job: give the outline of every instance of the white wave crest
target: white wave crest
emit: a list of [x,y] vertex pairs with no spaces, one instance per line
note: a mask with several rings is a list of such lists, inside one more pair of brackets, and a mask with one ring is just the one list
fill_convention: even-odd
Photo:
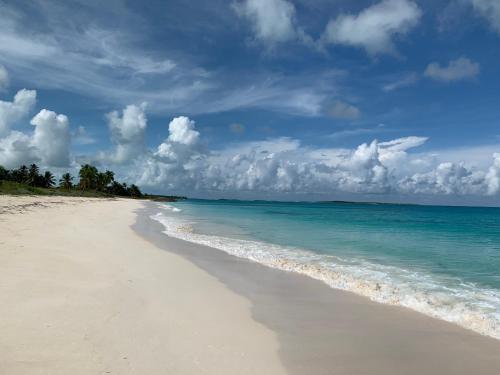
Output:
[[178,208],[171,205],[165,204],[158,204],[159,208],[173,212],[181,212],[182,210]]
[[165,227],[164,234],[191,242],[206,245],[223,251],[229,254],[254,261],[276,269],[303,274],[323,282],[333,288],[349,291],[367,297],[376,302],[406,307],[436,318],[451,322],[485,335],[500,339],[500,294],[498,290],[481,288],[472,284],[456,283],[452,286],[429,275],[395,267],[376,264],[357,259],[345,259],[301,249],[285,247],[262,242],[237,239],[195,233],[190,223],[179,218],[159,213],[150,217],[160,223]]

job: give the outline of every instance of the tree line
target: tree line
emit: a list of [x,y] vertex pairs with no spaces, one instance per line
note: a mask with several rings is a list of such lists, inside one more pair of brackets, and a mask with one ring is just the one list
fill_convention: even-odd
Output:
[[[58,182],[58,188],[69,191],[74,189],[78,189],[84,191],[94,191],[119,196],[140,197],[144,196],[137,185],[133,184],[129,185],[116,181],[114,172],[107,170],[103,172],[99,171],[96,167],[89,164],[84,164],[80,169],[78,175],[79,182],[74,184],[74,176],[67,172],[62,175]],[[36,164],[32,164],[28,167],[23,165],[16,169],[9,170],[0,165],[0,181],[5,180],[42,188],[56,188],[56,179],[53,173],[47,170],[41,173],[39,168]]]

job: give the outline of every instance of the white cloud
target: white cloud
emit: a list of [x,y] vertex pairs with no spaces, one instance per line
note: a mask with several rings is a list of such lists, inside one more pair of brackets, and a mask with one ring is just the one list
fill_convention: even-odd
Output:
[[395,37],[406,34],[417,25],[423,13],[415,2],[407,0],[384,0],[363,10],[358,15],[344,14],[340,15],[334,20],[330,20],[322,38],[324,42],[330,43],[347,45],[364,48],[370,55],[374,55],[387,53],[392,54],[396,53],[394,42]]
[[85,127],[83,126],[79,126],[76,130],[76,131],[72,133],[72,137],[73,143],[81,145],[86,145],[96,143],[96,139],[89,135]]
[[340,101],[336,101],[327,109],[327,114],[334,118],[340,119],[344,119],[353,120],[359,118],[361,114],[360,110],[356,106]]
[[184,116],[174,118],[169,125],[169,130],[170,134],[168,138],[169,141],[174,142],[180,143],[186,145],[193,145],[198,142],[200,133],[198,131],[194,130],[195,126],[195,122]]
[[395,81],[383,85],[382,90],[386,92],[397,90],[401,88],[407,87],[412,85],[416,83],[419,79],[418,75],[416,73],[412,72],[412,73],[407,74],[400,78]]
[[169,136],[159,145],[154,153],[145,156],[139,163],[140,170],[139,174],[134,177],[138,183],[144,186],[160,186],[164,189],[174,190],[178,189],[182,186],[188,186],[192,189],[197,189],[202,182],[202,174],[208,172],[209,166],[205,164],[206,153],[201,149],[200,142],[200,133],[195,130],[195,122],[184,116],[173,118],[169,125]]
[[411,176],[402,179],[399,186],[400,190],[406,193],[413,194],[450,195],[484,195],[486,192],[484,173],[481,171],[474,171],[469,169],[463,164],[459,164],[447,162],[439,165],[429,172],[425,173],[417,173]]
[[327,82],[331,85],[328,89],[335,87],[334,79],[327,75],[323,76],[319,74],[314,80],[308,77],[304,81],[291,79],[269,79],[248,85],[244,85],[228,92],[219,99],[203,104],[201,110],[206,113],[220,112],[238,108],[263,108],[269,110],[307,116],[319,116],[323,111],[323,104],[327,96],[327,89],[323,88],[324,83]]
[[477,76],[480,71],[480,67],[479,63],[474,62],[465,57],[460,57],[460,58],[450,61],[448,65],[443,67],[437,62],[430,63],[425,70],[424,75],[435,80],[446,82],[457,81],[471,79]]
[[111,133],[111,140],[115,145],[115,149],[113,153],[101,153],[98,158],[103,161],[109,161],[120,164],[126,163],[145,152],[145,133],[147,125],[147,119],[145,113],[146,103],[139,106],[135,105],[128,105],[120,114],[117,110],[107,114],[108,125]]
[[90,57],[95,64],[113,68],[125,68],[133,74],[161,74],[168,73],[175,69],[177,65],[172,59],[154,59],[146,54],[139,54],[125,47],[119,40],[125,36],[117,33],[106,30],[94,28],[89,28],[86,31],[82,40],[85,50],[92,51]]
[[29,122],[35,127],[32,144],[36,148],[38,157],[41,159],[42,164],[47,166],[62,167],[68,166],[70,162],[70,153],[69,149],[71,140],[69,128],[69,121],[67,116],[43,109]]
[[500,34],[500,2],[497,0],[468,0],[472,5],[473,7],[480,15],[488,20],[491,26],[496,32]]
[[36,148],[33,146],[31,137],[18,131],[12,131],[5,137],[0,139],[0,165],[10,169],[12,168],[16,168],[23,164],[38,163],[40,160]]
[[64,115],[60,114],[44,109],[42,109],[38,114],[33,117],[30,123],[35,127],[33,133],[23,133],[15,130],[11,131],[4,137],[0,139],[0,164],[8,168],[16,168],[23,164],[39,163],[44,167],[67,167],[70,163],[70,149],[71,137],[69,127],[69,119]]
[[493,158],[494,156],[494,164],[490,167],[488,172],[486,176],[487,191],[489,195],[495,195],[500,193],[500,153],[494,153]]
[[9,85],[9,76],[7,70],[1,64],[0,67],[0,92],[5,90]]
[[[34,2],[33,6],[38,18],[32,21],[33,27],[27,28],[25,23],[29,16],[22,7],[16,7],[16,4],[0,4],[0,61],[19,81],[30,82],[36,81],[40,87],[52,89],[62,89],[102,100],[107,103],[118,104],[146,101],[150,102],[153,109],[170,110],[194,100],[207,90],[215,86],[208,72],[183,58],[176,61],[166,56],[164,51],[153,51],[144,49],[140,33],[132,32],[127,28],[116,28],[110,29],[98,26],[93,13],[91,17],[84,10],[75,17],[75,12],[65,3]],[[48,27],[38,29],[38,22]],[[84,9],[87,12],[92,10],[92,5]]]
[[422,155],[411,151],[427,142],[427,138],[414,136],[382,142],[375,141],[364,143],[353,149],[318,149],[302,145],[297,139],[277,138],[260,141],[237,143],[221,150],[208,150],[201,147],[202,142],[201,135],[195,128],[194,122],[184,116],[172,120],[168,136],[153,153],[145,153],[136,163],[128,179],[148,188],[183,194],[198,194],[216,196],[238,196],[243,197],[247,194],[273,194],[277,196],[284,194],[318,194],[328,196],[340,193],[352,194],[457,195],[497,195],[500,191],[500,154],[496,154],[493,165],[486,170],[461,163],[424,161]]
[[396,174],[401,175],[412,172],[413,167],[405,167],[405,163],[408,162],[407,157],[407,150],[419,147],[428,141],[428,137],[410,136],[409,137],[405,137],[386,142],[379,142],[379,158],[383,165],[392,170]]
[[36,91],[23,89],[18,91],[12,102],[4,101],[0,101],[0,136],[5,135],[13,124],[27,115],[33,108],[36,102]]
[[295,9],[293,4],[286,0],[243,0],[245,1],[234,3],[233,6],[239,16],[244,17],[250,20],[252,24],[256,38],[264,42],[271,43],[285,42],[295,38],[296,34],[294,25]]
[[[16,2],[6,4],[0,3],[0,61],[21,84],[36,82],[39,88],[61,90],[92,98],[105,106],[120,108],[132,103],[147,102],[149,111],[157,113],[185,113],[190,115],[244,108],[257,108],[295,114],[316,115],[321,114],[321,102],[335,90],[334,75],[327,71],[297,74],[282,74],[257,67],[252,68],[252,74],[236,74],[230,65],[209,70],[200,65],[199,55],[193,56],[177,46],[171,51],[170,44],[160,45],[152,43],[151,35],[137,12],[133,12],[125,6],[116,8],[114,2],[99,3],[99,7],[91,2],[79,7],[77,12],[66,2],[32,2],[33,12],[28,12]],[[311,42],[300,28],[295,26],[296,41],[307,43]],[[115,27],[109,28],[109,17],[114,17]],[[193,23],[185,23],[186,27],[199,28]],[[223,8],[220,13],[233,11]],[[271,8],[267,1],[262,6]],[[207,35],[206,40],[212,40],[212,35]]]
[[336,131],[326,136],[330,139],[340,139],[363,135],[388,132],[392,129],[386,128],[384,124],[378,124],[377,126],[368,128],[353,128],[342,130]]

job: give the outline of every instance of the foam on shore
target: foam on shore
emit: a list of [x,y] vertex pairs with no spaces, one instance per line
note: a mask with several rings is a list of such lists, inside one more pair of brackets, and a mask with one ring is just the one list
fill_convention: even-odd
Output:
[[175,217],[176,207],[161,205],[171,214],[158,213],[150,217],[162,224],[165,228],[164,233],[170,236],[195,243],[210,246],[235,256],[251,260],[276,269],[303,274],[322,281],[331,287],[356,293],[367,297],[376,302],[406,307],[427,315],[457,324],[463,327],[500,340],[500,295],[497,290],[482,288],[470,283],[453,283],[453,285],[430,275],[395,267],[376,264],[359,259],[346,259],[302,249],[280,246],[268,243],[195,233],[191,222]]

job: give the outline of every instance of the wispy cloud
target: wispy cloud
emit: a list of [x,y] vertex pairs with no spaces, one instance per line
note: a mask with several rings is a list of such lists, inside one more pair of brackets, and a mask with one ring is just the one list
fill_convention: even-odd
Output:
[[378,124],[377,126],[366,128],[345,129],[332,133],[327,136],[329,139],[336,140],[352,137],[363,135],[377,134],[382,133],[393,131],[393,129],[388,128],[383,124]]
[[97,140],[88,133],[86,128],[83,126],[79,126],[72,134],[72,139],[74,144],[82,145],[86,145],[93,144],[97,142]]
[[[15,11],[3,12],[5,4],[0,15],[0,60],[11,72],[16,79],[36,82],[40,87],[68,90],[100,99],[110,103],[120,103],[147,100],[153,103],[154,107],[170,109],[194,98],[213,85],[209,80],[208,74],[200,68],[184,62],[178,66],[172,59],[151,55],[135,46],[137,42],[134,36],[122,30],[109,30],[99,28],[90,24],[78,25],[78,30],[71,28],[61,28],[59,24],[52,25],[50,30],[45,32],[29,33],[23,26],[24,19],[22,14],[12,17],[8,15]],[[154,83],[159,81],[163,82],[160,86]],[[68,18],[74,18],[68,14]]]
[[418,74],[414,72],[410,72],[412,73],[405,74],[398,79],[394,81],[387,83],[386,84],[382,86],[382,90],[386,92],[388,92],[400,89],[406,87],[411,86],[418,82],[419,78]]
[[500,2],[496,0],[468,0],[476,11],[489,22],[493,30],[500,34]]
[[339,119],[354,120],[359,118],[361,114],[359,108],[351,104],[340,101],[337,100],[328,107],[326,111],[329,116]]

